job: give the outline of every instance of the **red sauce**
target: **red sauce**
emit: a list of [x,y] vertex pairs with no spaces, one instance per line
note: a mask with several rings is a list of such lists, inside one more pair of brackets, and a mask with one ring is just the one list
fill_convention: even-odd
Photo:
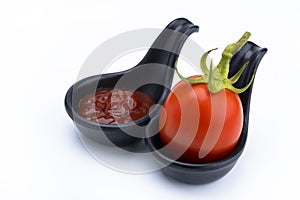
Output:
[[105,124],[119,124],[131,122],[136,120],[148,114],[150,108],[154,103],[150,96],[144,93],[136,91],[129,91],[117,89],[104,88],[96,91],[95,93],[88,95],[81,99],[79,109],[79,115],[87,119],[98,123]]

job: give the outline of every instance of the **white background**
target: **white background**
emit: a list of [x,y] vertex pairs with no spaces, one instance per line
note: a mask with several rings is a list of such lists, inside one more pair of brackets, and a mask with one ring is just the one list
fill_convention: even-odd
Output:
[[[0,2],[0,87],[1,91],[0,162],[0,199],[149,199],[271,199],[277,197],[281,199],[299,199],[300,158],[298,154],[300,137],[299,122],[299,75],[300,31],[299,24],[300,14],[297,1],[288,0],[282,1],[263,1],[259,0],[245,1],[194,1],[198,4],[187,1],[121,1],[63,0],[41,1],[36,0],[18,1],[11,0]],[[177,17],[185,17],[200,26],[200,32],[190,37],[207,50],[216,47],[224,48],[226,44],[233,42],[246,30],[252,32],[251,41],[270,49],[260,64],[254,87],[251,108],[249,135],[245,151],[232,171],[222,179],[212,184],[197,186],[181,184],[167,178],[160,172],[138,175],[126,174],[107,168],[90,156],[81,143],[72,122],[65,112],[63,103],[66,90],[75,82],[78,71],[86,58],[101,43],[115,35],[138,28],[162,28]],[[211,55],[217,59],[221,50]],[[131,63],[137,63],[141,57],[137,56]]]

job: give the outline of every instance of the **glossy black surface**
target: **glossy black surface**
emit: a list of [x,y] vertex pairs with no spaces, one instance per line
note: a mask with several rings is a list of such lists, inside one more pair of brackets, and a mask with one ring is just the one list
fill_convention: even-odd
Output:
[[[174,72],[174,65],[176,61],[184,43],[189,35],[198,31],[199,27],[193,24],[185,18],[180,18],[169,23],[155,41],[145,56],[138,65],[128,70],[120,72],[107,74],[101,74],[83,79],[71,86],[66,95],[65,100],[65,107],[68,114],[72,119],[79,130],[84,134],[100,143],[109,144],[113,143],[118,146],[127,146],[138,141],[145,136],[145,131],[141,131],[137,126],[145,126],[149,123],[150,119],[148,115],[131,123],[117,125],[105,124],[99,124],[85,119],[79,116],[76,111],[80,103],[80,99],[100,88],[112,88],[116,87],[120,89],[131,90],[137,90],[150,95],[156,104],[162,104],[169,93],[169,89],[172,83]],[[157,115],[159,108],[151,110],[151,115]]]
[[[222,159],[214,162],[201,164],[194,164],[177,161],[172,160],[159,151],[163,146],[160,141],[159,134],[147,138],[146,141],[159,164],[167,166],[162,169],[163,173],[179,181],[191,184],[203,184],[212,182],[218,180],[229,172],[235,164],[242,153],[246,143],[248,131],[249,117],[251,96],[253,85],[245,92],[239,95],[241,99],[243,108],[244,116],[243,126],[241,136],[237,145],[229,155]],[[240,88],[245,86],[250,80],[253,74],[255,75],[257,68],[262,58],[268,50],[265,48],[261,48],[252,42],[248,42],[231,60],[229,77],[236,73],[245,62],[249,62],[249,63],[238,82],[234,85]],[[158,122],[159,117],[154,117],[151,121],[148,127],[147,134],[153,134],[153,130],[157,130]]]

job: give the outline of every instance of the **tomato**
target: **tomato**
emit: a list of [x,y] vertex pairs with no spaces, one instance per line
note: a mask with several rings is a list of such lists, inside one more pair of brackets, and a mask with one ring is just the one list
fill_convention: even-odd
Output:
[[[231,91],[226,89],[222,92],[211,94],[208,89],[207,84],[198,84],[192,85],[181,80],[174,88],[166,100],[163,106],[163,110],[160,117],[160,138],[163,144],[168,144],[169,152],[179,152],[183,153],[179,160],[191,163],[208,162],[217,160],[225,156],[230,153],[237,143],[241,133],[243,122],[243,114],[242,105],[238,95]],[[201,156],[201,152],[208,152],[203,158],[199,158],[199,153]],[[219,112],[213,112],[213,110],[218,109],[223,103],[223,108],[219,108]],[[199,118],[198,122],[193,122],[195,118]],[[194,133],[188,132],[187,129],[195,131]],[[197,105],[191,103],[192,101],[197,102]],[[198,110],[194,107],[198,108],[199,113],[193,111]],[[180,126],[184,128],[178,131]],[[207,134],[213,134],[216,136],[210,136]],[[185,138],[191,138],[187,142]],[[185,122],[181,119],[186,119]],[[207,137],[204,143],[204,140]]]
[[251,34],[246,31],[243,36],[235,43],[228,45],[222,53],[222,57],[218,65],[214,68],[210,64],[210,70],[206,65],[206,60],[208,55],[213,49],[207,52],[201,57],[200,66],[204,75],[187,78],[183,77],[178,71],[176,64],[175,66],[176,72],[182,80],[176,85],[167,98],[163,106],[159,123],[161,141],[164,145],[164,153],[166,153],[174,159],[190,163],[212,162],[222,158],[229,154],[237,144],[243,127],[243,111],[241,102],[238,93],[241,93],[248,89],[252,83],[254,75],[248,84],[242,88],[236,88],[233,86],[240,77],[248,63],[244,64],[236,74],[229,78],[228,76],[231,57],[240,50],[247,41]]

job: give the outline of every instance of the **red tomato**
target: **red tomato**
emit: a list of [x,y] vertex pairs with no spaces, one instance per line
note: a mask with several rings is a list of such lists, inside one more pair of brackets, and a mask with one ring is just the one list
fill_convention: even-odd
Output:
[[191,163],[211,162],[220,159],[230,153],[237,143],[240,136],[243,124],[243,114],[242,105],[239,96],[235,93],[225,88],[219,92],[214,94],[210,93],[206,84],[196,84],[192,85],[184,81],[180,81],[174,88],[164,103],[160,118],[160,138],[163,144],[165,144],[168,154],[172,155],[180,161]]

